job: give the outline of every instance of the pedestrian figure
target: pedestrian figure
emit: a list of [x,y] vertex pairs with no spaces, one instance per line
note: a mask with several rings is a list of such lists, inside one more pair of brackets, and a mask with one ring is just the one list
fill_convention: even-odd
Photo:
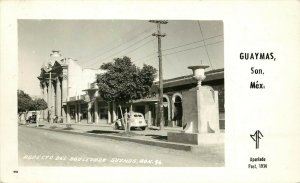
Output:
[[55,115],[53,117],[53,123],[57,123],[58,117],[59,116]]
[[28,123],[29,125],[31,117],[30,116],[27,111],[26,113],[26,117],[25,120],[26,118],[26,123]]
[[51,110],[48,110],[48,114],[47,119],[50,124],[51,121]]

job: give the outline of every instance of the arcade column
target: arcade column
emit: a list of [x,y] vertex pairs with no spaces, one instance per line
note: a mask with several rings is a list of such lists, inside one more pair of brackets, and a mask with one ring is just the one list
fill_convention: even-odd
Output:
[[81,115],[82,117],[81,108],[81,101],[79,101],[78,104],[78,121],[80,124],[81,120]]
[[92,101],[89,101],[88,104],[88,123],[92,123],[92,116],[91,112],[92,106]]
[[[47,86],[45,82],[43,84],[43,98],[44,100],[47,104],[48,106],[47,95]],[[43,118],[44,120],[47,119],[47,109],[45,110],[43,110]]]
[[63,66],[61,85],[61,91],[62,89],[61,93],[62,109],[62,115],[63,123],[66,123],[67,121],[67,114],[66,116],[67,110],[67,105],[66,101],[67,103],[68,91],[68,73],[67,66]]
[[60,120],[62,117],[62,98],[61,83],[61,79],[57,78],[56,85],[56,103],[57,111],[57,115],[59,118]]
[[151,110],[149,109],[149,105],[147,103],[145,106],[145,118],[147,121],[148,127],[152,125],[152,121],[151,118],[152,120],[151,115],[152,117]]
[[98,102],[99,101],[95,100],[94,105],[94,109],[95,123],[98,124],[99,123],[99,119],[98,108]]
[[70,123],[70,106],[68,103],[66,107],[67,108],[66,115],[66,120],[67,118],[66,123]]
[[76,100],[75,105],[75,123],[79,122],[78,121],[78,104]]

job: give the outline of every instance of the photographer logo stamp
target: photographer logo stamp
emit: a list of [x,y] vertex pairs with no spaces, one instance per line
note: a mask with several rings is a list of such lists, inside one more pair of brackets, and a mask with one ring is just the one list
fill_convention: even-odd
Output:
[[[263,168],[267,168],[266,158],[262,156],[260,158],[260,156],[258,157],[250,157],[250,163],[248,164],[248,168],[251,169]],[[255,143],[256,150],[257,149],[259,149],[259,143],[261,138],[262,140],[263,135],[260,130],[256,130],[254,134],[250,134],[250,136]],[[257,165],[258,163],[258,167]]]
[[263,134],[258,130],[256,131],[255,132],[252,136],[250,133],[250,137],[255,141],[256,145],[256,149],[259,149],[259,142],[260,140],[263,136]]

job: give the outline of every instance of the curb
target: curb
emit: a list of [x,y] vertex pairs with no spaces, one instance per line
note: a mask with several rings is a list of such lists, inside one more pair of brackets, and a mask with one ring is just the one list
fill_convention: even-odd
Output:
[[[220,154],[218,153],[224,153],[224,145],[195,145],[185,144],[170,142],[164,142],[148,140],[129,138],[131,137],[125,137],[112,135],[102,134],[84,133],[71,131],[67,131],[59,130],[44,128],[36,128],[39,129],[58,132],[71,134],[89,136],[95,137],[99,137],[116,140],[121,141],[125,141],[137,143],[147,145],[156,146],[160,147],[186,151],[201,153],[207,153],[207,152]],[[29,126],[24,126],[28,128],[34,128]]]
[[47,124],[60,125],[69,125],[67,124],[71,125],[84,126],[88,126],[103,127],[110,127],[113,125],[109,124],[99,124],[101,123],[97,124],[93,123],[89,124],[81,123],[49,123]]

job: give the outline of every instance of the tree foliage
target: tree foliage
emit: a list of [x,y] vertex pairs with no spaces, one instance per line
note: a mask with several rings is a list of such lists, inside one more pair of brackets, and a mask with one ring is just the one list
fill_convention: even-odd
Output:
[[44,99],[41,99],[40,98],[33,100],[31,103],[30,110],[35,110],[33,111],[38,110],[44,110],[48,108],[47,104]]
[[47,109],[47,103],[43,100],[45,99],[37,99],[33,100],[30,96],[23,91],[22,90],[18,90],[18,113],[23,112],[25,112],[31,110],[43,110]]
[[22,90],[18,90],[18,113],[23,112],[29,111],[31,106],[32,100],[30,96],[23,91]]
[[[111,102],[113,101],[119,104],[120,111],[122,115],[122,122],[125,127],[125,131],[129,130],[127,122],[127,115],[125,115],[125,124],[124,124],[122,111],[121,104],[125,104],[130,102],[132,106],[132,101],[134,100],[143,98],[149,95],[150,89],[155,78],[155,75],[157,71],[154,67],[144,64],[142,68],[140,68],[133,64],[129,57],[124,56],[123,58],[117,58],[112,62],[102,64],[100,68],[107,71],[107,72],[103,74],[97,75],[97,81],[101,97],[107,102]],[[132,112],[132,107],[130,108],[130,112]]]
[[102,64],[100,68],[107,71],[106,73],[97,76],[97,82],[99,87],[99,91],[103,99],[108,102],[114,101],[120,103],[126,103],[133,100],[140,99],[148,95],[153,82],[155,78],[155,75],[157,70],[153,67],[149,65],[144,64],[143,68],[139,68],[135,65],[134,65],[129,57],[124,56],[123,58],[118,58],[114,59],[114,62],[106,63]]

